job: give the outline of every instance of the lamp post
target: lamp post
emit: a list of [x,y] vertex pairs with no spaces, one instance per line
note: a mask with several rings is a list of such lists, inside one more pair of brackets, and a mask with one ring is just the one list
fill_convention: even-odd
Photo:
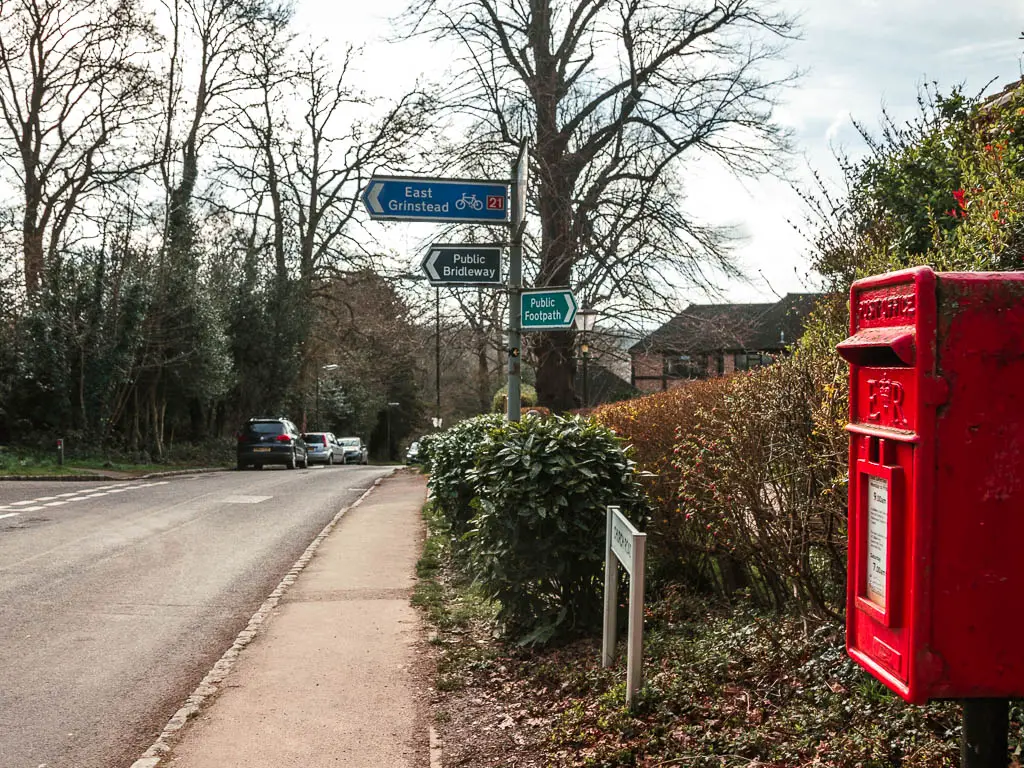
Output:
[[315,428],[320,429],[320,371],[332,371],[340,367],[336,364],[327,364],[321,366],[317,369],[316,382],[315,411]]
[[575,325],[581,336],[580,348],[582,363],[582,408],[589,408],[588,372],[589,346],[587,342],[587,334],[593,330],[596,322],[597,312],[591,308],[585,307],[578,311],[575,318]]
[[391,408],[400,406],[400,403],[396,402],[388,402],[386,410],[386,435],[385,458],[391,460],[390,425],[390,418]]

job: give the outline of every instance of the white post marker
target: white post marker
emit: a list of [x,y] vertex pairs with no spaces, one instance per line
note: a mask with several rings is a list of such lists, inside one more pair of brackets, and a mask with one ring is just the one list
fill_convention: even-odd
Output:
[[614,663],[617,634],[617,590],[618,576],[616,560],[624,567],[630,577],[627,652],[627,686],[626,699],[627,707],[631,705],[642,684],[642,653],[645,551],[646,534],[639,532],[620,511],[618,507],[608,506],[607,511],[607,522],[602,663],[605,668]]

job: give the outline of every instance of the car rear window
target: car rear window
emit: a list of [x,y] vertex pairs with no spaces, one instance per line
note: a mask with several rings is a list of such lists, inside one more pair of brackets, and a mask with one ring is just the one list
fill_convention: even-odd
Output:
[[248,431],[261,434],[280,434],[284,433],[284,429],[283,425],[277,422],[257,422],[253,423],[249,423],[247,426]]
[[359,447],[360,443],[358,438],[343,438],[339,443],[347,447]]
[[323,445],[327,445],[327,440],[325,435],[321,434],[303,434],[303,440],[308,443]]

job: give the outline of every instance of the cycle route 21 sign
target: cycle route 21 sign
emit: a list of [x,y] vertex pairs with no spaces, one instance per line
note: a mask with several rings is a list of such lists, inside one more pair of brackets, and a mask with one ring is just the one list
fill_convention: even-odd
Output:
[[508,215],[508,187],[506,183],[483,181],[410,177],[373,176],[360,196],[372,220],[457,222],[468,222],[506,224]]

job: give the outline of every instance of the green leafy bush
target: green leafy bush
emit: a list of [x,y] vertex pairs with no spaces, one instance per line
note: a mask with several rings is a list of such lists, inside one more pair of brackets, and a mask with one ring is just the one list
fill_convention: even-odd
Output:
[[519,423],[506,423],[491,429],[476,454],[476,467],[467,477],[475,492],[474,512],[468,537],[471,574],[487,595],[500,603],[498,618],[506,633],[525,643],[543,643],[594,628],[600,624],[607,505],[618,504],[636,525],[644,525],[650,508],[623,444],[607,427],[581,417],[526,417]]
[[468,529],[469,521],[473,514],[470,503],[476,491],[466,477],[475,465],[477,451],[481,447],[488,432],[504,423],[503,417],[497,414],[488,414],[459,422],[443,432],[431,435],[425,446],[425,461],[424,468],[430,475],[428,486],[433,502],[443,517],[454,537],[461,537]]

